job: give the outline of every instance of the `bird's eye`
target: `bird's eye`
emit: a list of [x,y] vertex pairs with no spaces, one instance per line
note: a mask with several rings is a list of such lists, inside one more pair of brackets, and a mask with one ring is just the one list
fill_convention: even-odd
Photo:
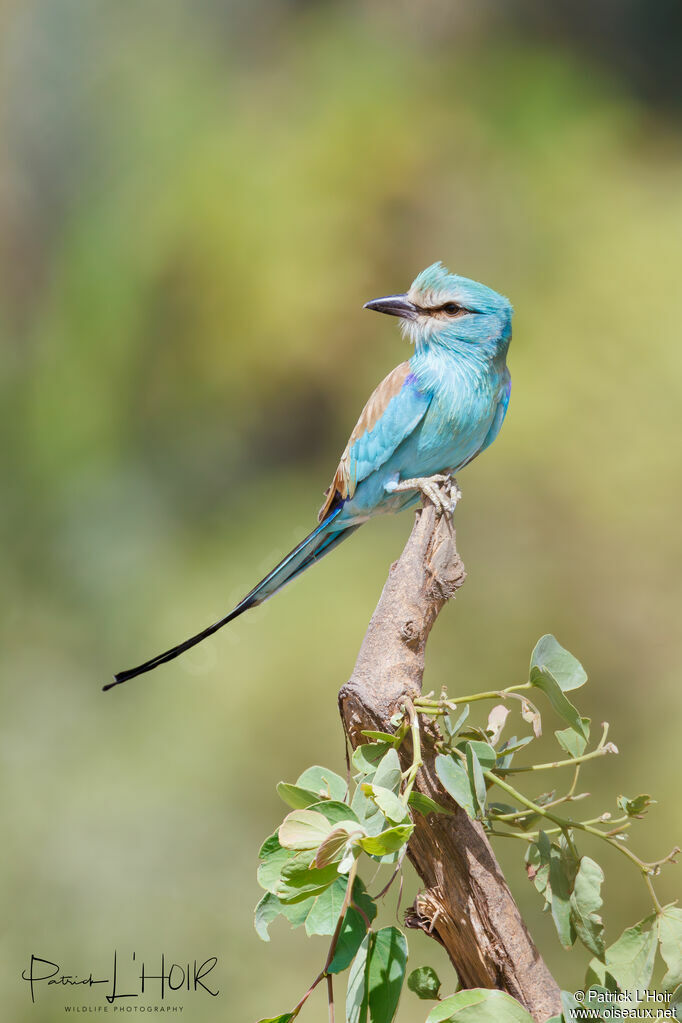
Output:
[[457,304],[453,302],[449,302],[444,304],[441,308],[443,311],[449,314],[454,315],[460,312],[462,307]]

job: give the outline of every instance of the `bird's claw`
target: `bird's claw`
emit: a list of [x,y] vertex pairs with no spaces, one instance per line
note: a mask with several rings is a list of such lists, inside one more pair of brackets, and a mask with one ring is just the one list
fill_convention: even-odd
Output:
[[444,514],[449,517],[453,515],[457,502],[461,499],[462,495],[455,478],[446,474],[436,474],[429,477],[408,479],[398,482],[391,487],[392,493],[411,490],[417,490],[434,505],[437,515]]

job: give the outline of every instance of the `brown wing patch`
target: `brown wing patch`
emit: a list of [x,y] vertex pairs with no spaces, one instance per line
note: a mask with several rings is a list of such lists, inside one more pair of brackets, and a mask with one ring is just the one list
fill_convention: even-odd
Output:
[[338,497],[342,499],[353,496],[357,481],[352,478],[350,452],[353,445],[359,438],[372,429],[385,411],[389,403],[400,391],[410,372],[409,362],[404,362],[387,375],[370,396],[351,435],[342,456],[331,484],[325,493],[326,499],[318,515],[318,520],[322,521],[330,510],[334,501]]

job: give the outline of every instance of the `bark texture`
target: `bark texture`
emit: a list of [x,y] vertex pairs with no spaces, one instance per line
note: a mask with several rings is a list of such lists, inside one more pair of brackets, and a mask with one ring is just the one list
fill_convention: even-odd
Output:
[[[519,1000],[539,1023],[561,1012],[559,989],[531,939],[481,825],[471,819],[445,792],[435,772],[435,726],[421,717],[423,765],[414,788],[452,809],[455,816],[417,814],[407,853],[426,887],[406,917],[406,925],[421,928],[444,945],[464,987],[499,988]],[[465,580],[465,571],[456,549],[452,520],[438,515],[428,502],[418,514],[410,538],[399,560],[394,563],[362,644],[351,680],[338,693],[344,728],[353,747],[367,741],[360,733],[364,729],[391,731],[390,718],[402,705],[420,695],[426,642],[438,613]]]

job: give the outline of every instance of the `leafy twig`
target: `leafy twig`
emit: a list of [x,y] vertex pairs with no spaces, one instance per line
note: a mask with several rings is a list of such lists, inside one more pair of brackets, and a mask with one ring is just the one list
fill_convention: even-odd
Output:
[[659,871],[662,864],[671,861],[676,854],[675,850],[660,860],[651,862],[646,862],[621,843],[611,834],[593,826],[591,822],[583,822],[561,817],[549,811],[545,807],[533,802],[493,772],[489,770],[483,770],[485,779],[497,785],[510,796],[533,812],[553,822],[564,835],[568,836],[568,832],[573,829],[581,830],[603,840],[608,844],[617,849],[638,867],[654,900],[656,911],[660,913],[660,904],[655,896],[650,878]]

